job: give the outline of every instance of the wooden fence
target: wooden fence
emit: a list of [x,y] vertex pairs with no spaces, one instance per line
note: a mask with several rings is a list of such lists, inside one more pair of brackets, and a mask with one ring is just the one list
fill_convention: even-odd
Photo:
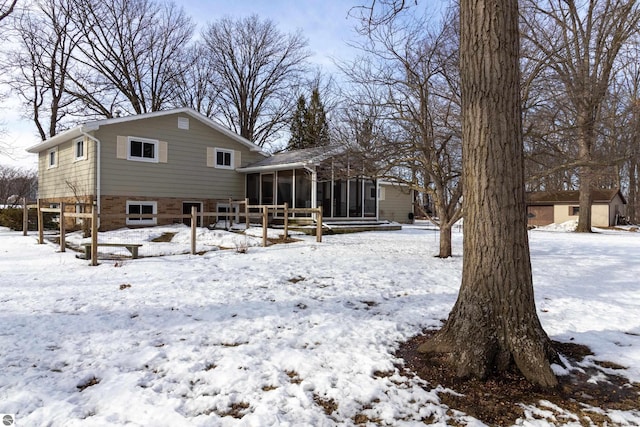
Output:
[[[44,213],[55,213],[59,215],[60,251],[65,252],[66,218],[84,219],[90,221],[91,249],[91,265],[97,265],[98,232],[99,218],[108,218],[143,219],[153,218],[190,219],[191,227],[191,254],[196,254],[196,234],[198,219],[204,224],[204,218],[215,217],[217,222],[222,216],[229,221],[229,226],[233,226],[233,217],[244,217],[247,230],[250,226],[252,219],[257,219],[262,225],[262,246],[266,247],[268,243],[268,233],[269,215],[282,214],[285,241],[289,236],[289,223],[293,214],[310,214],[315,215],[315,233],[317,242],[322,242],[322,208],[289,208],[288,204],[280,205],[250,205],[246,201],[231,201],[230,206],[238,206],[237,211],[225,212],[198,212],[196,206],[192,207],[190,214],[98,214],[94,207],[93,212],[87,213],[65,212],[65,204],[61,203],[58,208],[46,208],[41,206],[39,200],[37,205],[24,205],[25,213],[23,217],[25,222],[23,230],[26,230],[27,215],[29,207],[37,209],[38,225],[38,244],[44,244]],[[244,209],[238,209],[244,204]]]

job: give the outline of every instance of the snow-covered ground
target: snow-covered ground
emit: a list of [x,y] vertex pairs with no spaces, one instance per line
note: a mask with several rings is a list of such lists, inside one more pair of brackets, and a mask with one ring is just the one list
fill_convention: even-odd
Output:
[[[16,414],[17,426],[314,426],[353,425],[356,420],[377,420],[377,424],[398,426],[422,425],[420,420],[431,416],[444,426],[452,419],[435,392],[426,392],[415,379],[404,376],[393,353],[399,343],[427,327],[437,327],[453,305],[459,288],[462,262],[461,233],[454,233],[454,258],[434,259],[438,246],[437,233],[419,224],[395,231],[326,236],[317,244],[314,237],[300,236],[301,242],[259,248],[259,240],[219,231],[199,230],[199,255],[190,255],[187,229],[148,229],[126,237],[144,243],[138,260],[102,260],[99,266],[91,267],[71,250],[61,254],[53,243],[36,245],[36,238],[0,228],[0,413]],[[537,304],[542,323],[553,339],[588,345],[595,354],[586,361],[606,360],[627,367],[623,374],[636,383],[640,380],[640,233],[602,230],[590,235],[562,232],[566,227],[530,231]],[[640,410],[612,414],[620,425],[640,425]],[[167,232],[176,232],[173,243],[150,243],[151,239]],[[482,424],[462,415],[455,415],[470,426]],[[520,420],[523,425],[545,425],[540,420]],[[78,244],[81,236],[69,236],[69,243]],[[230,250],[210,250],[219,245]],[[113,240],[125,238],[114,233]],[[249,248],[244,254],[238,246]]]

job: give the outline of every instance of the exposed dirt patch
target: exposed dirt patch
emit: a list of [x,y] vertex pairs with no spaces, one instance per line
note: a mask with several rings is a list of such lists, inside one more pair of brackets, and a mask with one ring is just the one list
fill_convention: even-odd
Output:
[[277,238],[268,238],[267,241],[271,244],[275,244],[292,243],[301,241],[301,239],[297,239],[290,237],[290,236],[285,239],[283,235],[282,235]]
[[159,242],[166,243],[171,242],[173,238],[177,233],[173,232],[166,232],[161,235],[151,240],[153,242]]
[[247,402],[238,402],[232,404],[228,407],[226,411],[222,412],[217,412],[219,416],[224,417],[232,417],[238,419],[243,418],[247,413],[250,406]]
[[95,377],[91,377],[86,380],[80,383],[75,387],[81,392],[88,388],[98,384],[100,383],[100,379],[99,379]]
[[[440,393],[439,396],[443,404],[472,416],[491,426],[505,426],[512,425],[526,414],[523,405],[544,409],[536,417],[543,419],[547,418],[555,425],[578,422],[582,425],[617,425],[605,413],[609,410],[638,410],[640,399],[640,384],[636,383],[632,384],[622,376],[609,374],[604,370],[622,368],[609,362],[597,362],[597,366],[582,367],[568,375],[558,377],[560,384],[557,389],[549,391],[542,390],[529,383],[516,371],[507,372],[499,377],[490,378],[485,381],[456,379],[454,370],[446,363],[446,357],[442,355],[425,355],[417,352],[417,347],[436,331],[428,331],[421,335],[413,338],[400,346],[396,354],[405,361],[404,369],[428,382],[434,388],[441,385],[460,394]],[[571,366],[578,366],[585,357],[592,354],[588,347],[575,344],[554,342],[555,349],[570,361]],[[588,381],[598,374],[598,382]],[[545,400],[556,406],[540,404]]]
[[330,415],[338,409],[338,404],[331,398],[324,397],[314,394],[313,397],[314,401],[318,406],[322,407],[325,414]]

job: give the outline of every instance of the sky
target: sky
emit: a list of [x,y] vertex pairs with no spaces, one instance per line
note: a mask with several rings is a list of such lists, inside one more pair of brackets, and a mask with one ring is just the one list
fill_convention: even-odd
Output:
[[[269,19],[276,23],[279,30],[285,33],[292,33],[300,29],[308,41],[309,50],[313,53],[309,61],[329,73],[337,72],[333,61],[352,58],[357,52],[347,44],[356,40],[358,36],[354,28],[358,21],[349,15],[350,10],[360,5],[367,4],[368,0],[236,0],[232,1],[190,0],[177,1],[198,26],[196,36],[207,24],[225,16],[236,18],[256,14],[265,19]],[[35,170],[37,166],[36,155],[28,153],[24,149],[39,142],[35,127],[31,122],[22,117],[19,102],[13,94],[0,105],[0,120],[7,133],[0,138],[0,165],[15,166]],[[443,8],[447,0],[425,0],[420,6],[437,9]],[[6,145],[12,148],[10,157],[6,155]]]

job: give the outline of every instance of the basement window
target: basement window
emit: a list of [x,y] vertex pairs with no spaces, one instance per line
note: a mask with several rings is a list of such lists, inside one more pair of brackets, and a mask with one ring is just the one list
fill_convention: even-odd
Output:
[[127,217],[126,222],[127,225],[156,225],[158,219],[154,216],[143,216],[146,215],[153,215],[157,214],[157,202],[153,201],[126,201],[126,211],[128,215],[141,215],[138,217]]

